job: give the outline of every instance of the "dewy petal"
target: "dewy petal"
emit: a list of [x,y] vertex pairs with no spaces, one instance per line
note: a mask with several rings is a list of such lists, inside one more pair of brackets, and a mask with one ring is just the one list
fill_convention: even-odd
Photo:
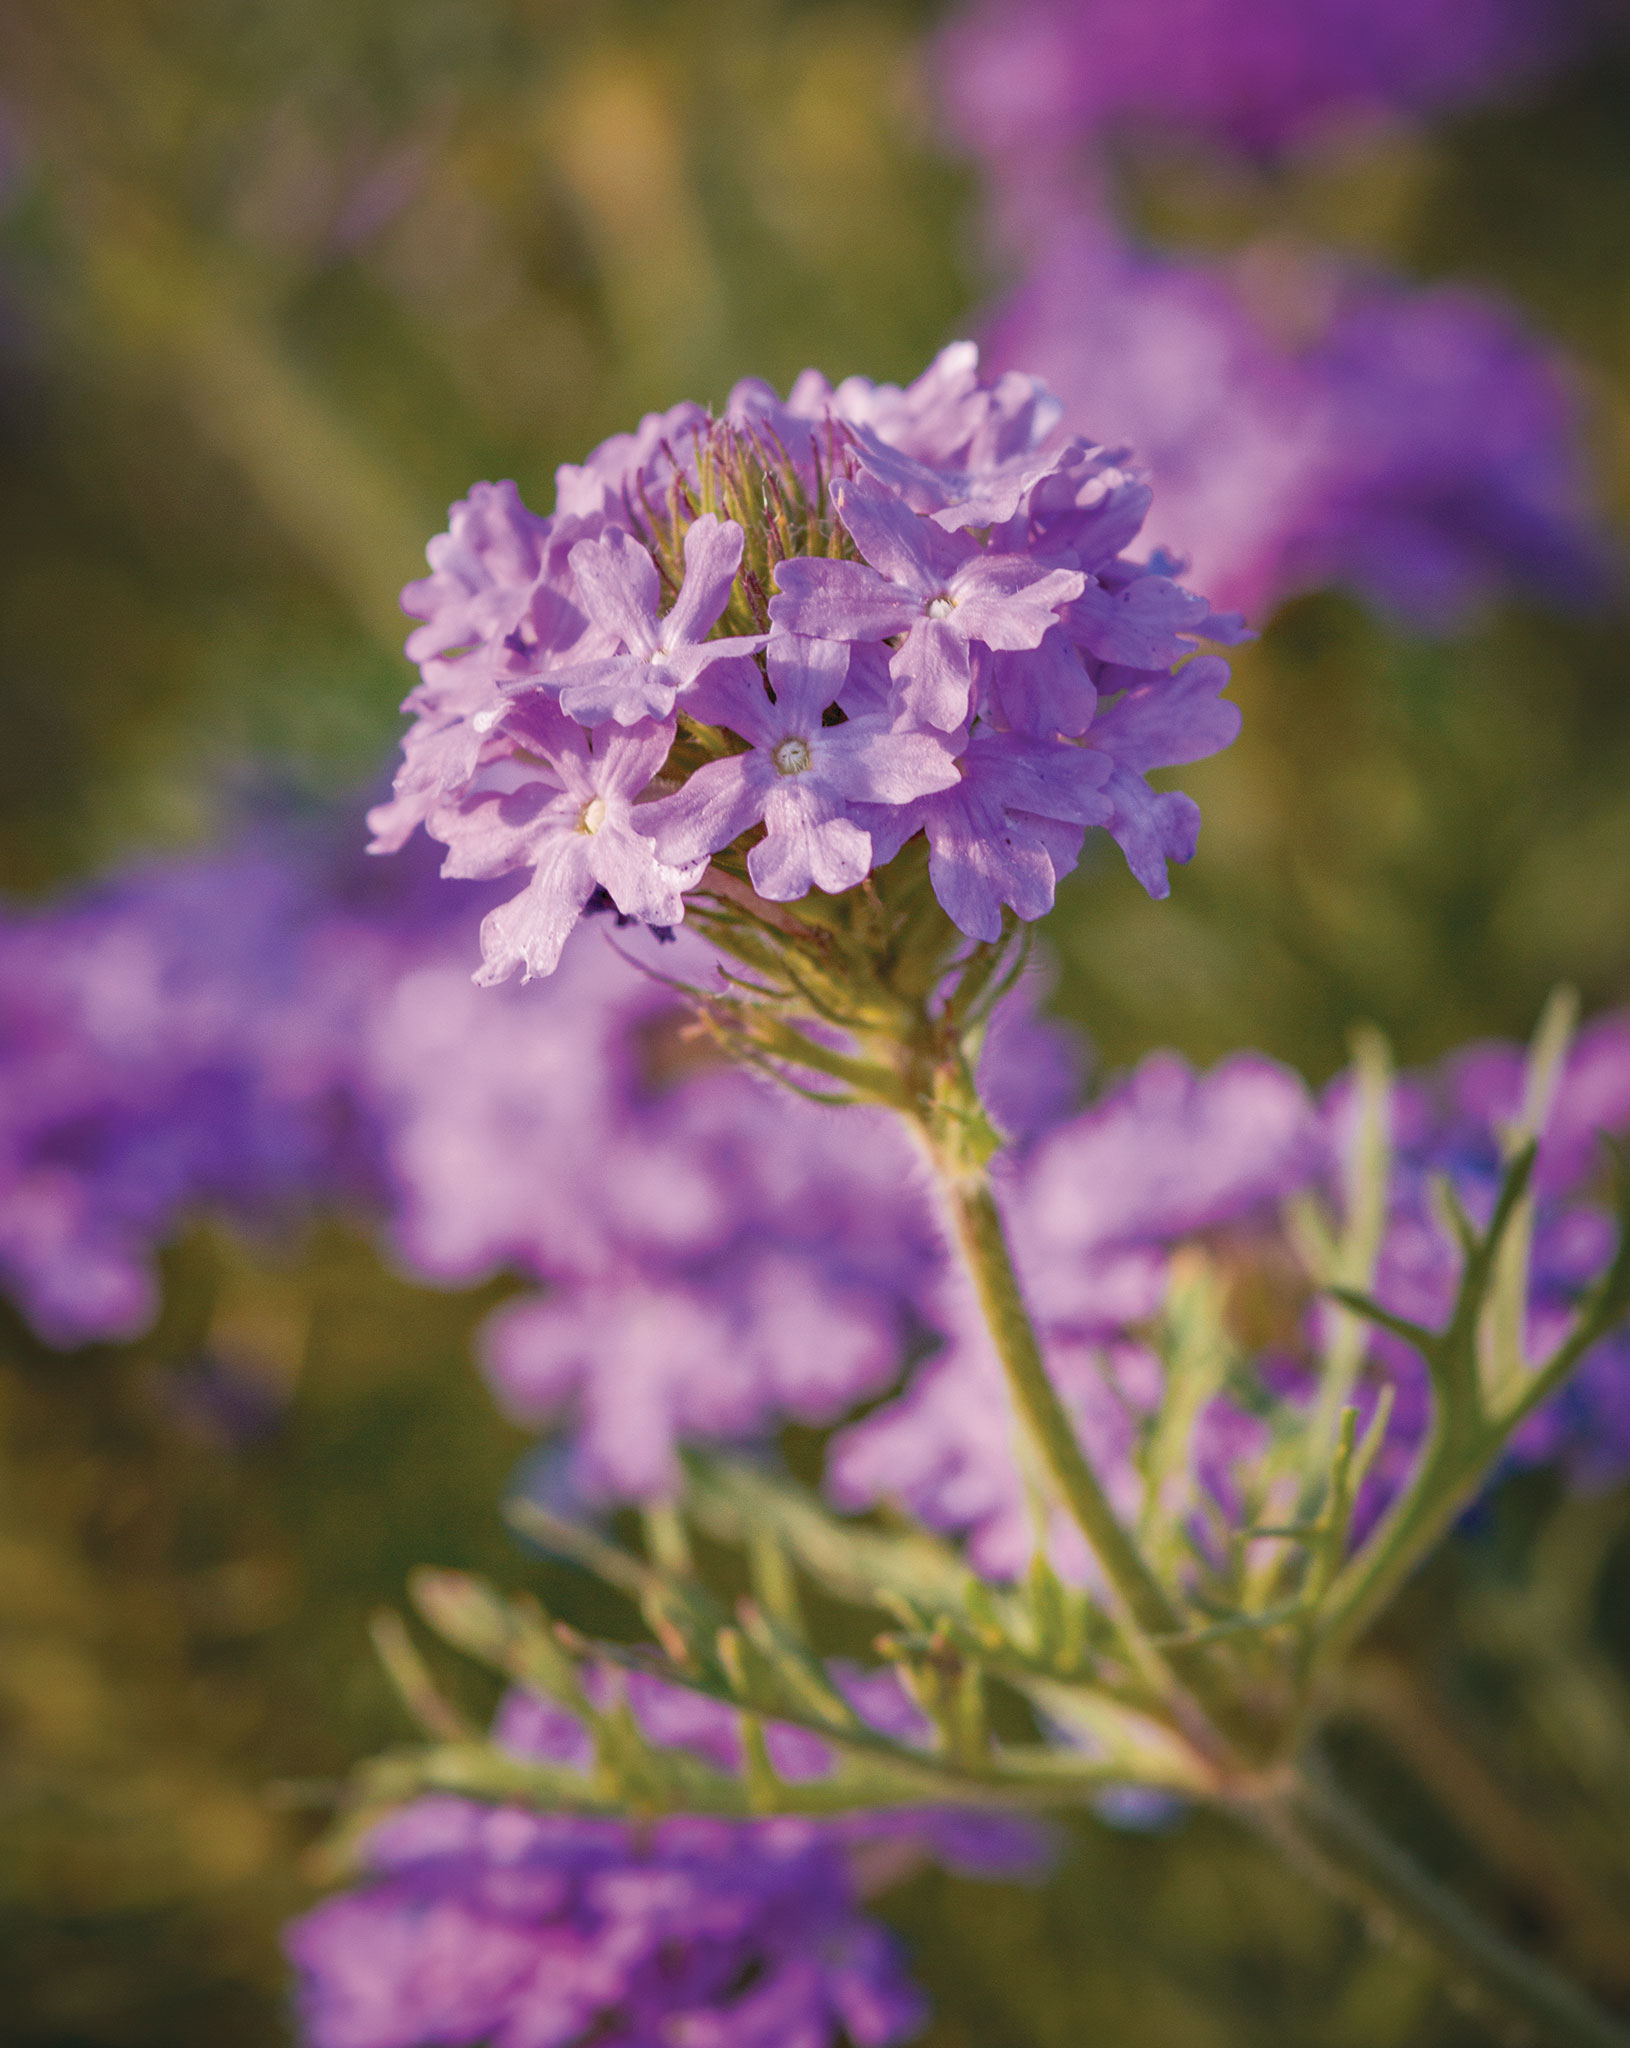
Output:
[[898,683],[900,706],[909,716],[941,731],[952,732],[967,719],[973,674],[969,643],[953,620],[919,619],[890,663],[891,673]]
[[822,781],[848,801],[898,805],[954,786],[959,779],[955,757],[949,742],[931,734],[890,730],[882,718],[863,717],[821,732],[817,765]]
[[869,476],[836,480],[832,486],[832,501],[846,529],[868,563],[891,582],[922,599],[933,597],[969,550],[971,544],[942,535],[901,502],[900,498]]
[[898,588],[865,563],[797,557],[777,563],[775,577],[778,594],[769,600],[771,622],[788,632],[825,640],[878,641],[906,629],[923,614],[922,599]]
[[614,635],[636,656],[650,656],[659,645],[657,616],[660,602],[660,581],[654,561],[646,549],[620,528],[610,528],[600,539],[578,542],[570,552],[569,561],[583,608],[595,625]]
[[475,978],[483,987],[501,983],[520,968],[526,980],[550,974],[595,885],[586,857],[590,835],[564,830],[544,846],[527,888],[485,917],[481,929],[483,963]]
[[836,798],[800,778],[784,778],[780,787],[767,790],[763,813],[767,834],[748,856],[748,872],[758,894],[769,902],[793,902],[806,895],[812,885],[834,895],[857,885],[871,869],[872,843],[868,833],[841,814]]
[[694,771],[679,792],[636,809],[632,815],[633,828],[653,840],[658,859],[680,867],[722,849],[761,817],[765,797],[776,776],[772,762],[757,752],[704,764]]
[[685,575],[679,594],[661,629],[661,644],[670,651],[703,641],[726,607],[744,550],[744,530],[733,520],[720,521],[714,514],[704,514],[693,521],[684,538]]

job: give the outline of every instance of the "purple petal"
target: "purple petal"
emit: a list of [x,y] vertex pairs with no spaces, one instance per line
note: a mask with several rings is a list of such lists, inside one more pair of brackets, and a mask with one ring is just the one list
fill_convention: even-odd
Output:
[[1140,776],[1117,767],[1103,787],[1115,810],[1107,827],[1122,849],[1132,873],[1154,899],[1164,899],[1170,892],[1167,861],[1186,862],[1194,856],[1201,814],[1192,799],[1180,792],[1152,792]]
[[968,543],[950,543],[883,485],[864,475],[854,479],[837,479],[832,486],[832,501],[846,529],[868,563],[891,582],[925,600],[935,594],[968,551]]
[[702,641],[725,609],[743,553],[744,537],[742,528],[732,520],[721,521],[711,514],[703,514],[688,529],[684,538],[685,578],[674,605],[662,626],[662,642],[670,651]]
[[775,625],[789,632],[819,639],[879,641],[906,629],[921,616],[922,600],[897,588],[864,563],[799,557],[780,562],[774,571],[778,594],[770,600],[769,613]]
[[901,709],[921,723],[949,733],[968,718],[973,672],[968,640],[951,620],[919,619],[889,664],[898,686]]
[[807,731],[818,727],[824,711],[837,700],[849,666],[849,648],[842,642],[815,640],[784,632],[771,637],[766,650],[770,683],[775,695],[775,713],[786,731]]
[[569,563],[583,608],[595,625],[615,635],[635,655],[650,655],[657,646],[657,616],[660,599],[660,578],[650,554],[622,529],[612,527],[600,539],[580,542],[570,552]]
[[590,780],[596,793],[609,797],[636,798],[662,769],[674,737],[674,725],[667,721],[651,721],[620,729],[607,730],[596,735]]
[[1066,620],[1076,640],[1098,659],[1147,670],[1167,670],[1191,651],[1189,641],[1179,635],[1191,635],[1209,614],[1208,601],[1163,576],[1140,576],[1115,594],[1096,584],[1089,585],[1070,606]]
[[1231,680],[1227,663],[1217,656],[1202,656],[1192,659],[1170,677],[1161,677],[1128,691],[1103,712],[1091,729],[1091,745],[1105,749],[1120,765],[1138,772],[1202,759],[1232,744],[1242,724],[1239,707],[1217,695]]
[[954,786],[959,778],[955,755],[947,741],[930,734],[892,731],[881,718],[859,718],[820,734],[819,767],[821,779],[847,800],[896,805]]
[[1058,733],[1077,738],[1090,728],[1099,693],[1063,629],[1054,627],[1033,650],[997,653],[990,669],[990,684],[1006,723],[1016,731],[1035,736]]
[[481,929],[483,964],[475,978],[484,987],[505,981],[519,968],[527,980],[552,973],[567,940],[596,884],[588,863],[589,835],[565,830],[543,847],[527,888],[485,917]]
[[806,895],[812,885],[834,895],[857,885],[872,868],[872,843],[869,834],[840,813],[835,799],[797,778],[787,777],[766,793],[763,813],[768,835],[748,856],[748,870],[756,892],[770,902],[793,902]]
[[609,721],[628,727],[649,719],[666,720],[673,714],[677,683],[666,661],[651,662],[631,655],[582,664],[561,673],[559,697],[561,708],[582,725],[597,726]]
[[638,808],[632,819],[636,830],[654,840],[657,857],[670,865],[684,865],[724,848],[762,816],[766,792],[777,778],[772,764],[757,752],[708,763],[694,771],[679,792]]

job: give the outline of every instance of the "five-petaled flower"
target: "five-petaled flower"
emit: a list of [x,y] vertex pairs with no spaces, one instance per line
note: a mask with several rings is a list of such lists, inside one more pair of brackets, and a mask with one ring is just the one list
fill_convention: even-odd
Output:
[[701,766],[678,792],[641,809],[638,829],[653,833],[661,860],[679,866],[719,850],[761,819],[767,836],[748,853],[748,872],[758,895],[775,902],[797,901],[813,886],[834,894],[858,884],[873,866],[872,837],[852,816],[854,804],[897,806],[957,783],[953,744],[937,734],[891,729],[886,716],[868,713],[828,726],[822,718],[843,687],[850,652],[842,642],[807,640],[785,633],[771,637],[766,651],[773,701],[755,670],[716,688],[717,716],[749,743],[749,751]]
[[552,973],[565,941],[597,887],[604,888],[621,913],[652,925],[671,926],[684,919],[683,889],[698,880],[702,869],[678,870],[658,861],[651,840],[633,826],[633,801],[662,767],[672,742],[672,727],[651,720],[590,734],[543,693],[535,691],[517,702],[503,723],[524,750],[478,776],[460,803],[432,815],[428,829],[451,848],[442,871],[452,877],[491,877],[524,865],[534,870],[520,894],[487,915],[482,926],[482,983],[499,983],[520,967],[526,978]]
[[569,560],[584,611],[603,637],[606,651],[558,670],[548,681],[558,686],[562,708],[582,724],[597,725],[610,719],[628,727],[647,717],[666,718],[708,671],[750,655],[763,645],[763,636],[707,637],[726,607],[743,552],[743,531],[737,523],[705,513],[691,524],[684,538],[685,578],[670,613],[659,617],[660,576],[649,552],[616,526],[571,548]]
[[987,552],[969,533],[950,533],[917,514],[875,479],[865,475],[833,483],[833,501],[865,563],[801,558],[780,562],[770,612],[775,623],[794,633],[863,642],[905,635],[891,662],[891,673],[901,685],[901,708],[931,727],[951,732],[968,717],[972,675],[971,643],[1006,650],[1035,649],[1059,619],[1059,608],[1082,594],[1087,580],[1079,569],[1027,554]]

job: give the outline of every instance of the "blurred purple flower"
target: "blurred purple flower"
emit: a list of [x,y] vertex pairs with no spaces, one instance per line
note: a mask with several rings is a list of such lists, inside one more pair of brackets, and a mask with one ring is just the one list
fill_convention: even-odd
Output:
[[376,1827],[365,1850],[372,1880],[313,1909],[288,1930],[305,2038],[313,2048],[560,2048],[592,2040],[606,2048],[641,2048],[656,2040],[697,2048],[830,2048],[845,2038],[860,2048],[891,2048],[916,2033],[927,2013],[891,1936],[861,1912],[842,1843],[817,1824],[789,1818],[747,1822],[671,1818],[637,1831],[626,1824],[427,1796]]
[[[1049,225],[1024,284],[997,312],[986,337],[992,360],[1033,364],[1059,394],[1072,427],[1135,445],[1155,488],[1152,537],[1221,601],[1259,616],[1287,595],[1341,583],[1416,624],[1446,630],[1510,588],[1569,603],[1590,599],[1606,588],[1607,550],[1593,517],[1576,410],[1560,363],[1499,303],[1459,287],[1413,289],[1388,279],[1250,253],[1236,269],[1133,252],[1101,221],[1072,208]],[[1301,339],[1276,334],[1276,319]]]
[[1058,150],[1130,124],[1192,137],[1269,158],[1339,126],[1454,107],[1521,83],[1570,52],[1590,11],[1570,0],[1246,0],[974,0],[942,36],[936,62],[954,129],[962,143],[993,162]]

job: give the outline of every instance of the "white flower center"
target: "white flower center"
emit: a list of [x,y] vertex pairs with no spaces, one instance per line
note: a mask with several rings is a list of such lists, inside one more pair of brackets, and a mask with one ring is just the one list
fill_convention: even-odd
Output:
[[932,620],[942,620],[949,617],[956,607],[956,601],[947,594],[942,594],[930,601],[926,609],[926,615]]
[[790,736],[777,745],[772,756],[777,772],[784,776],[797,775],[809,770],[813,762],[812,751],[807,741],[802,737]]
[[588,834],[595,834],[604,824],[607,814],[607,804],[601,796],[594,796],[584,807],[580,815],[579,829]]

